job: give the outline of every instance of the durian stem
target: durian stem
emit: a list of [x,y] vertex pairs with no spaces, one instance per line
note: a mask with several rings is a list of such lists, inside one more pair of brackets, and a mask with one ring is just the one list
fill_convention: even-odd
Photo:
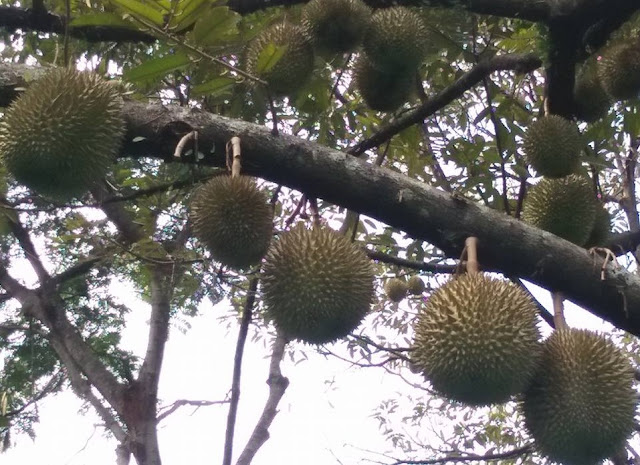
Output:
[[468,275],[475,275],[479,273],[479,264],[477,254],[477,248],[478,238],[471,236],[466,239],[465,244],[466,255],[467,259],[466,268]]
[[[232,157],[231,170],[231,177],[239,177],[241,170],[241,150],[240,137],[234,136],[227,144],[227,160]],[[229,154],[231,151],[231,157]]]
[[313,224],[314,228],[316,226],[320,226],[321,222],[320,221],[321,215],[320,217],[317,201],[318,200],[314,197],[315,198],[310,198],[308,199],[309,209],[310,210]]
[[568,328],[566,322],[564,315],[564,303],[563,305],[564,298],[562,293],[553,291],[552,295],[554,314],[554,324],[556,330],[564,329]]

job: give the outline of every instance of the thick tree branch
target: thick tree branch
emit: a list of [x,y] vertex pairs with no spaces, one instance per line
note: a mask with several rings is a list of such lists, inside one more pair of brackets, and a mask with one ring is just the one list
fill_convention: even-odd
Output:
[[262,414],[253,432],[239,458],[235,465],[249,465],[253,458],[260,448],[269,438],[269,428],[273,420],[278,412],[277,407],[289,384],[288,379],[281,374],[280,363],[283,357],[287,341],[282,335],[278,335],[274,343],[267,382],[269,386],[269,395]]
[[96,201],[102,205],[102,209],[109,219],[114,223],[121,235],[124,242],[129,245],[141,240],[144,236],[144,229],[142,225],[134,221],[133,217],[126,211],[121,203],[111,203],[106,200],[113,197],[112,189],[105,181],[93,187],[91,192]]
[[493,57],[479,63],[452,84],[413,110],[407,113],[369,138],[349,149],[349,153],[358,155],[369,149],[376,147],[380,145],[408,127],[422,123],[425,118],[433,114],[464,94],[468,90],[483,80],[486,76],[495,71],[502,70],[513,70],[519,73],[528,73],[541,66],[542,62],[538,57],[532,54],[507,54]]
[[[396,172],[373,166],[347,154],[290,136],[273,136],[268,129],[258,125],[182,108],[170,108],[128,102],[125,109],[132,137],[141,136],[144,140],[125,142],[122,155],[162,157],[173,161],[172,146],[180,140],[176,134],[173,141],[166,139],[167,129],[182,125],[187,130],[198,129],[201,147],[223,147],[232,136],[240,136],[243,144],[243,165],[245,172],[287,186],[369,216],[404,231],[414,238],[427,241],[443,250],[448,257],[459,258],[465,238],[472,234],[480,239],[480,261],[485,268],[500,270],[509,276],[517,276],[551,290],[561,291],[571,300],[622,329],[640,336],[640,279],[622,269],[607,268],[607,280],[600,280],[601,259],[570,243],[492,210],[443,192]],[[224,167],[224,154],[215,152],[200,162]]]
[[[0,27],[13,32],[19,30],[61,34],[65,33],[65,18],[51,13],[14,7],[2,6],[0,10]],[[70,36],[90,42],[137,42],[150,43],[156,40],[153,36],[131,28],[112,26],[87,26],[83,27],[69,27]]]
[[[50,276],[36,251],[28,231],[22,224],[16,214],[15,218],[9,218],[7,221],[13,235],[15,236],[23,251],[27,260],[35,272],[40,284],[46,283]],[[0,198],[1,203],[6,204],[6,199]]]

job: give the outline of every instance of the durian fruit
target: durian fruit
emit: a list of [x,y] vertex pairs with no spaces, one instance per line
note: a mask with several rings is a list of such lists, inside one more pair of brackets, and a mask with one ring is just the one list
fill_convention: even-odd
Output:
[[289,338],[317,344],[327,343],[346,336],[358,326],[369,310],[374,294],[374,271],[371,262],[362,250],[343,236],[329,228],[319,227],[307,229],[302,225],[298,225],[280,236],[271,246],[263,266],[262,289],[268,317],[273,320],[277,328]]
[[538,183],[531,187],[525,200],[522,217],[524,221],[534,226],[552,233],[579,246],[583,246],[588,239],[594,227],[596,214],[596,205],[593,193],[588,180],[584,177],[575,174],[562,178],[544,178]]
[[637,97],[640,93],[640,40],[636,40],[617,43],[604,50],[598,62],[598,74],[603,87],[610,96],[616,100],[624,100]]
[[125,130],[125,125],[121,110],[122,103],[116,88],[98,75],[69,68],[56,68],[35,82],[7,109],[0,123],[0,156],[7,170],[20,182],[39,194],[56,200],[63,201],[82,195],[94,184],[105,176],[115,161]]
[[354,69],[354,74],[355,86],[369,108],[378,111],[388,112],[395,111],[409,99],[412,93],[414,86],[414,76],[413,72],[404,72],[390,73],[376,68],[371,62],[366,55],[361,54],[356,63]]
[[596,203],[596,209],[594,226],[587,242],[583,245],[587,248],[603,246],[606,244],[611,232],[611,216],[602,203]]
[[312,0],[303,7],[301,22],[312,37],[315,45],[320,51],[330,53],[343,53],[351,51],[359,45],[363,37],[371,16],[371,9],[361,0]]
[[385,283],[384,289],[387,296],[389,300],[396,303],[401,301],[407,296],[408,288],[407,283],[400,279],[396,278],[392,278]]
[[233,177],[229,176],[216,176],[198,189],[195,194],[190,206],[190,215],[194,234],[209,250],[214,259],[234,269],[243,269],[258,264],[265,255],[271,241],[273,226],[273,212],[265,193],[259,190],[252,178],[244,176]]
[[584,144],[578,129],[575,123],[556,115],[548,115],[537,120],[528,127],[523,139],[523,149],[527,162],[541,175],[555,178],[569,175],[576,170],[579,164],[579,156]]
[[[271,92],[276,96],[290,96],[303,86],[311,75],[314,65],[314,55],[312,42],[306,33],[303,27],[286,22],[281,22],[268,27],[249,43],[245,50],[244,60],[246,72],[266,81]],[[258,65],[272,56],[277,47],[284,47],[284,52],[276,63],[262,71],[258,71]]]
[[409,8],[399,6],[377,10],[372,16],[363,41],[363,47],[366,53],[377,68],[388,73],[392,73],[398,70],[413,70],[424,60],[427,39],[427,29],[420,15]]
[[597,62],[593,59],[589,59],[583,65],[577,73],[574,88],[574,113],[577,118],[583,121],[591,123],[596,121],[605,116],[611,105],[611,101],[607,93],[602,86],[597,70]]
[[540,348],[536,306],[526,292],[512,283],[492,278],[482,273],[462,275],[447,282],[433,293],[419,313],[414,326],[415,336],[412,362],[421,367],[424,375],[432,384],[434,389],[445,397],[471,405],[485,405],[504,402],[526,388],[536,367]]
[[636,394],[634,390],[634,372],[628,360],[615,345],[594,332],[577,329],[557,329],[544,343],[541,361],[529,387],[525,392],[521,404],[526,426],[540,452],[554,461],[567,465],[595,465],[620,450],[633,432],[636,403]]
[[414,274],[407,282],[407,286],[409,294],[417,295],[421,295],[425,290],[425,285],[422,279],[418,276]]

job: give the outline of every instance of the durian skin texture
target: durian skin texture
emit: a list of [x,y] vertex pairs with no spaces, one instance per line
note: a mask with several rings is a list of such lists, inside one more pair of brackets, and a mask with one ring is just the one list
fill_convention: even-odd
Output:
[[388,112],[394,111],[408,101],[411,96],[414,84],[414,79],[413,72],[405,73],[386,72],[375,67],[365,54],[361,54],[356,63],[354,69],[354,82],[358,91],[369,108],[377,111]]
[[589,182],[586,178],[576,175],[571,175],[566,177],[555,179],[545,178],[531,188],[525,200],[522,218],[526,222],[534,226],[552,233],[579,246],[583,246],[591,234],[594,225],[597,205]]
[[[270,90],[275,96],[291,96],[305,84],[312,73],[314,65],[314,54],[312,42],[303,27],[286,22],[281,22],[272,25],[264,30],[247,45],[244,57],[245,69],[251,74],[267,82]],[[271,69],[258,73],[257,66],[261,53],[270,42],[278,46],[286,46],[286,50],[278,61]]]
[[623,353],[610,342],[594,332],[578,329],[564,329],[555,332],[545,341],[540,365],[531,385],[525,393],[520,406],[525,418],[525,424],[539,450],[549,458],[565,465],[593,465],[618,452],[634,431],[634,419],[636,404],[633,369]]
[[58,68],[52,70],[33,84],[7,109],[0,123],[0,155],[7,169],[18,181],[41,195],[60,201],[65,201],[83,194],[93,185],[106,175],[114,163],[125,132],[125,125],[121,110],[122,103],[116,88],[96,74],[83,72],[68,68]]
[[423,280],[418,276],[414,274],[407,282],[408,293],[416,295],[421,295],[425,290],[425,285]]
[[603,87],[597,71],[597,61],[593,58],[586,61],[576,75],[574,90],[574,111],[577,118],[583,121],[591,123],[600,119],[606,115],[611,105],[611,99]]
[[333,230],[323,227],[307,229],[301,224],[279,236],[272,245],[263,266],[262,289],[268,318],[272,319],[278,329],[290,338],[316,344],[332,342],[347,335],[357,327],[368,312],[374,295],[374,271],[371,262],[361,249]]
[[609,95],[616,100],[624,100],[637,97],[640,93],[640,40],[634,40],[615,44],[604,50],[598,62],[598,74],[602,85]]
[[426,48],[425,45],[428,39],[426,26],[418,13],[405,7],[399,6],[377,10],[372,16],[370,23],[364,37],[363,44],[364,50],[376,67],[388,73],[399,71],[414,70],[421,63],[424,58]]
[[557,115],[550,115],[538,119],[529,126],[523,139],[523,147],[527,161],[540,175],[556,178],[566,176],[575,171],[579,164],[579,157],[583,144],[581,136],[575,123]]
[[335,53],[344,53],[355,49],[362,40],[371,15],[371,9],[361,0],[311,0],[303,9],[301,22],[309,33],[313,37],[315,46],[322,52]]
[[476,406],[505,402],[512,396],[521,392],[526,388],[536,367],[540,350],[537,310],[529,296],[514,284],[492,278],[483,274],[471,275],[462,275],[449,281],[432,293],[419,313],[414,326],[415,337],[411,362],[422,368],[424,376],[432,383],[434,389],[447,398]]
[[257,189],[254,179],[246,176],[231,177],[227,176],[216,176],[197,190],[191,203],[190,214],[194,235],[204,243],[214,259],[234,269],[244,269],[258,264],[265,255],[270,244],[273,231],[273,212],[265,193]]

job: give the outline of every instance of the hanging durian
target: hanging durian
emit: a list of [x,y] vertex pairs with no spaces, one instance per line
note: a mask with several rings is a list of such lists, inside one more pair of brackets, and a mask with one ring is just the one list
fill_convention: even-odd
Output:
[[407,286],[409,294],[417,295],[421,295],[425,290],[425,285],[422,279],[418,276],[414,274],[407,282]]
[[611,104],[611,99],[603,87],[597,71],[597,63],[595,59],[589,59],[583,65],[577,73],[574,88],[574,113],[578,119],[587,122],[594,122],[605,116]]
[[366,55],[361,54],[355,65],[354,74],[355,86],[369,108],[377,111],[390,112],[397,109],[409,100],[415,85],[414,71],[407,71],[390,73],[376,68],[371,62]]
[[263,294],[268,317],[273,320],[277,328],[288,337],[315,344],[327,343],[346,336],[357,327],[368,312],[374,295],[373,268],[370,261],[362,250],[343,236],[328,228],[317,226],[311,229],[299,225],[284,233],[272,244],[263,267]]
[[38,193],[56,200],[64,201],[84,194],[89,188],[106,175],[114,163],[125,131],[125,125],[121,110],[122,103],[116,88],[96,74],[68,68],[59,68],[52,70],[35,82],[7,109],[0,123],[0,156],[8,171],[21,183]]
[[640,40],[633,40],[613,44],[604,50],[598,62],[598,74],[601,83],[604,88],[611,97],[616,100],[624,100],[637,97],[640,93]]
[[392,278],[385,283],[384,289],[387,296],[389,300],[396,303],[402,301],[407,295],[408,287],[405,281],[397,278]]
[[245,176],[216,176],[198,189],[191,204],[190,213],[194,235],[204,243],[214,259],[234,269],[243,269],[258,264],[267,252],[273,232],[273,212],[266,195],[257,188],[253,179]]

